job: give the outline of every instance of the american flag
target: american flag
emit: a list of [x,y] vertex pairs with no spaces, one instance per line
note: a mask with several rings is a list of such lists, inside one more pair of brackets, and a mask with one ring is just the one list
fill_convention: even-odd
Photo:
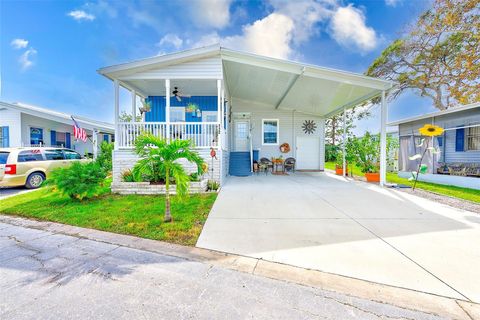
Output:
[[74,138],[82,141],[85,142],[87,141],[87,134],[85,130],[86,129],[81,128],[73,117],[73,116],[71,117],[74,123],[73,128]]

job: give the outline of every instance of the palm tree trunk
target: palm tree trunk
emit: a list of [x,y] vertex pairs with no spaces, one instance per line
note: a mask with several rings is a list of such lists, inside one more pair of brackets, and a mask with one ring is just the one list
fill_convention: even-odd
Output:
[[166,168],[166,179],[165,184],[166,188],[165,201],[165,211],[164,222],[171,222],[172,220],[171,212],[170,207],[170,203],[169,184],[170,184],[169,179],[169,168]]

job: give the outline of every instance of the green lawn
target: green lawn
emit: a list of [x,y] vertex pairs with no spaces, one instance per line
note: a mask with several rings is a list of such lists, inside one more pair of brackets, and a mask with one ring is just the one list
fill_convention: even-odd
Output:
[[195,245],[204,223],[216,198],[217,194],[213,193],[197,195],[192,195],[182,201],[173,196],[171,208],[174,221],[170,223],[163,223],[164,205],[164,196],[119,195],[111,194],[107,192],[95,199],[81,201],[73,200],[52,191],[51,187],[44,187],[40,190],[4,199],[0,203],[0,213],[56,222],[83,227],[171,242],[186,245]]
[[[480,203],[480,192],[477,190],[453,186],[436,184],[432,183],[423,182],[419,181],[416,188],[440,194]],[[413,182],[407,179],[398,177],[397,173],[387,173],[387,182],[401,184],[412,186]],[[363,174],[359,168],[353,165],[353,175],[358,177],[359,176],[363,177]],[[335,166],[335,162],[326,162],[324,168],[334,170]],[[351,169],[349,166],[349,172]]]

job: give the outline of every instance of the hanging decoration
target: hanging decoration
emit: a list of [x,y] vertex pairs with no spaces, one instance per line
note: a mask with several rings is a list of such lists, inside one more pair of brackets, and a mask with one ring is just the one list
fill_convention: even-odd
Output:
[[317,127],[314,121],[312,120],[305,120],[302,126],[304,133],[309,134],[313,134],[316,130]]

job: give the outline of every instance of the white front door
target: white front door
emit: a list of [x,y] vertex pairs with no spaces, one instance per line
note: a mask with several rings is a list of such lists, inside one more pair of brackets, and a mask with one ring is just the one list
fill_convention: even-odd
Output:
[[296,168],[302,170],[320,170],[320,138],[318,137],[299,136],[296,140],[296,157],[297,159]]
[[248,151],[249,149],[249,145],[248,138],[249,134],[250,124],[249,120],[235,120],[234,123],[234,139],[235,151]]

